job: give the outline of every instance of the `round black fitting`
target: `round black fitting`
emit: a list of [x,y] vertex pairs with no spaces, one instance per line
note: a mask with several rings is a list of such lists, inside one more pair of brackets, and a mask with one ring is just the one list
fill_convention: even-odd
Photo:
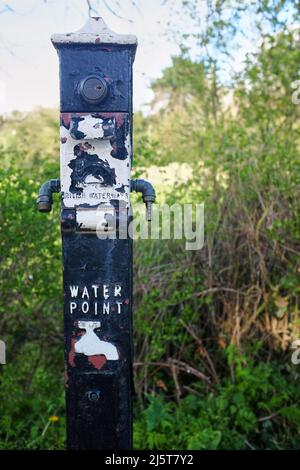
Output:
[[108,85],[106,81],[102,78],[96,75],[89,75],[89,76],[80,81],[79,88],[79,93],[81,97],[86,103],[93,104],[97,104],[101,102],[106,98],[108,91]]

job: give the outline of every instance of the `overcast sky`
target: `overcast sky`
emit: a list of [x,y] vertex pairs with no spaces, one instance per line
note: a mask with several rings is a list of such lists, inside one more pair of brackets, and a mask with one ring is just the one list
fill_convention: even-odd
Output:
[[[14,109],[28,110],[40,105],[58,107],[58,61],[56,53],[50,41],[51,34],[55,32],[70,32],[79,29],[85,22],[88,12],[86,0],[0,0],[0,113],[9,112]],[[105,8],[101,0],[94,0],[93,4],[110,28],[119,33],[132,33],[138,36],[139,44],[134,71],[135,84],[134,89],[134,108],[139,109],[150,100],[152,95],[149,89],[149,84],[152,79],[159,76],[163,68],[170,64],[172,54],[176,54],[179,50],[177,45],[170,38],[165,35],[167,22],[176,14],[174,6],[180,6],[180,0],[174,0],[167,2],[160,0],[136,0],[136,2],[129,0],[107,0],[108,5],[112,5],[119,14],[132,20],[131,22],[117,18]],[[118,2],[122,5],[121,9],[117,7]],[[139,8],[133,7],[135,2]]]

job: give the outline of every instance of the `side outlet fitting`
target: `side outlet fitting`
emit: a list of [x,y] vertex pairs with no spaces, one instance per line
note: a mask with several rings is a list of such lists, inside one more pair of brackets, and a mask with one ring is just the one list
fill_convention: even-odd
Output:
[[131,191],[134,191],[138,193],[141,193],[142,195],[143,200],[146,205],[146,220],[151,222],[152,218],[152,205],[155,201],[156,199],[156,195],[155,190],[151,183],[145,180],[141,179],[137,179],[135,180],[131,180]]
[[47,212],[51,212],[53,201],[53,196],[52,198],[53,193],[59,193],[60,191],[60,180],[49,180],[42,185],[40,189],[38,197],[36,202],[38,211],[43,213]]

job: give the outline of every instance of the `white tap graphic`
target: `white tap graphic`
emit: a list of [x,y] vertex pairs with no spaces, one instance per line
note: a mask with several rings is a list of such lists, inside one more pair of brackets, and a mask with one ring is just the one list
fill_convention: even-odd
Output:
[[75,345],[75,353],[81,353],[87,356],[104,355],[107,360],[119,360],[119,355],[117,349],[114,345],[110,343],[105,341],[101,341],[95,333],[94,330],[101,327],[101,322],[83,321],[78,321],[78,327],[86,330],[86,334],[77,341]]

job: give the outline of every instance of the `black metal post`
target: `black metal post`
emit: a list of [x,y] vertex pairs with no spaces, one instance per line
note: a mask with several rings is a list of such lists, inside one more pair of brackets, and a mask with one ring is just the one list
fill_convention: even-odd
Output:
[[147,208],[147,218],[151,220],[151,205],[155,199],[155,193],[151,185],[141,180],[132,183],[130,176],[132,157],[132,69],[137,43],[136,36],[116,34],[109,30],[101,18],[91,18],[82,29],[75,33],[52,35],[52,41],[58,52],[60,64],[61,149],[60,153],[61,179],[48,181],[41,188],[37,202],[38,210],[48,213],[51,209],[53,192],[62,192],[61,228],[63,252],[64,324],[66,379],[67,445],[69,449],[130,449],[132,444],[132,241],[128,235],[128,227],[130,220],[130,190],[141,191]]
[[66,382],[67,426],[67,446],[71,449],[130,449],[132,445],[132,251],[130,239],[106,238],[117,227],[108,221],[127,217],[129,208],[132,128],[132,68],[136,47],[136,37],[117,35],[108,29],[101,18],[91,18],[81,31],[68,35],[52,35],[52,42],[58,51],[60,64],[61,128],[61,176],[62,210],[61,224],[63,245]]

